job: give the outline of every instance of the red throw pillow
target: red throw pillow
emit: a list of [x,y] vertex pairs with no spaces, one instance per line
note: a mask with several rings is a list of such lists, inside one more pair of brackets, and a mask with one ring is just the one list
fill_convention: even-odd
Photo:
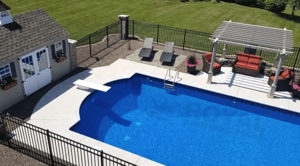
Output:
[[282,78],[287,78],[291,76],[293,73],[294,72],[290,71],[287,67],[282,73],[280,76],[284,77]]
[[249,58],[248,63],[250,64],[254,64],[259,65],[260,63],[260,59],[256,58]]
[[241,62],[248,63],[248,57],[247,56],[239,55],[238,56],[238,62]]
[[250,54],[241,53],[236,54],[239,56],[240,54],[240,56],[244,56],[248,57],[249,55]]
[[249,58],[261,59],[261,56],[253,55],[248,55]]
[[208,62],[211,62],[212,54],[213,53],[209,53],[204,55]]

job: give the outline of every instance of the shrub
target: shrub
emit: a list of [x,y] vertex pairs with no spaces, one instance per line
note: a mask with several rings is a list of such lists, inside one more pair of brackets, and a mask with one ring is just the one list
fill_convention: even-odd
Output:
[[272,12],[279,13],[285,10],[286,5],[286,1],[284,0],[265,0],[265,9],[268,10]]
[[257,0],[257,2],[256,6],[260,8],[265,8],[265,0]]
[[256,6],[257,2],[257,0],[235,0],[236,3],[241,5],[248,6]]

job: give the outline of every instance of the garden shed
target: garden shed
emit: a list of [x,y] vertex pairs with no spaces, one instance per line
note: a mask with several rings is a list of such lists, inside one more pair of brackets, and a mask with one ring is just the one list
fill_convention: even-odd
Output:
[[53,19],[42,9],[38,9],[13,16],[10,13],[10,8],[1,1],[0,2],[0,83],[1,87],[0,92],[0,112],[6,109],[53,81],[70,72],[71,71],[68,38],[69,33]]

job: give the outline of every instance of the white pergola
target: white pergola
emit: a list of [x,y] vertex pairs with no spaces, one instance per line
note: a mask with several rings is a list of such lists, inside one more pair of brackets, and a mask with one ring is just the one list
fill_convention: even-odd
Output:
[[283,29],[260,26],[255,25],[233,22],[229,21],[223,21],[223,22],[216,31],[212,34],[210,39],[213,43],[213,52],[210,69],[208,73],[208,78],[207,83],[211,84],[212,82],[213,71],[213,67],[215,60],[216,52],[218,43],[224,43],[223,55],[226,53],[226,45],[228,44],[266,51],[276,52],[278,57],[280,53],[280,58],[275,77],[274,81],[271,87],[270,92],[267,97],[274,98],[274,95],[281,67],[285,56],[289,54],[292,54],[291,50],[293,49],[293,37],[292,30]]

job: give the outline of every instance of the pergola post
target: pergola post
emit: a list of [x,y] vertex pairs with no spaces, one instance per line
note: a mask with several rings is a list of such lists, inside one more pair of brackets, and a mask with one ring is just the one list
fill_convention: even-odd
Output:
[[227,44],[224,44],[223,52],[222,56],[224,59],[227,51]]
[[279,64],[277,68],[277,69],[273,83],[271,87],[271,90],[269,94],[268,95],[269,98],[274,98],[275,91],[277,86],[278,78],[280,73],[281,67],[283,63],[283,61],[286,55],[285,51],[284,49],[283,53],[279,54],[281,55],[280,57]]
[[218,38],[214,40],[213,43],[213,51],[211,60],[210,69],[208,73],[208,78],[207,83],[210,84],[212,83],[213,69],[215,59],[216,53],[218,42]]

